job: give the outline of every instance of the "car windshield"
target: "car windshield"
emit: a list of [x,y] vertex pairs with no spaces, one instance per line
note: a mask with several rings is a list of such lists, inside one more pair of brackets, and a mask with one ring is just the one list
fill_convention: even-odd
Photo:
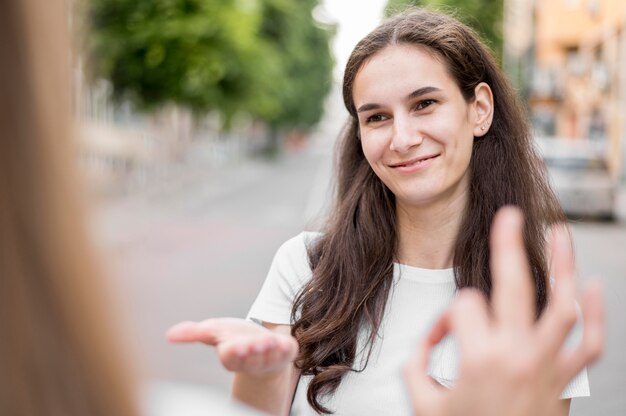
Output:
[[564,157],[562,158],[545,158],[544,161],[549,168],[555,168],[563,170],[578,171],[588,171],[603,172],[607,171],[607,166],[605,161],[601,159],[580,158],[568,157]]

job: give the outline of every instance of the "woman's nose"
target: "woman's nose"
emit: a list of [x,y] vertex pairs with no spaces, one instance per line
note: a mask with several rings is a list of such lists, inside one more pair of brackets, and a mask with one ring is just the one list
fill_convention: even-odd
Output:
[[419,145],[424,140],[415,125],[415,120],[411,120],[411,116],[407,116],[394,117],[393,134],[390,144],[390,150],[401,153],[405,152],[415,145]]

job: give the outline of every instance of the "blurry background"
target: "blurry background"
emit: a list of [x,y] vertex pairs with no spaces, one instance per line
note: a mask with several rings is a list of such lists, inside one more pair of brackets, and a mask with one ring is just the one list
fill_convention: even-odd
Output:
[[79,145],[88,190],[94,205],[93,225],[98,243],[105,254],[124,327],[124,342],[132,349],[139,374],[144,381],[147,405],[164,413],[187,414],[183,407],[201,406],[210,391],[227,394],[231,376],[221,369],[212,351],[202,346],[168,345],[163,334],[175,322],[218,316],[244,317],[262,283],[274,253],[281,243],[304,229],[316,229],[331,193],[333,143],[347,115],[339,92],[343,67],[353,46],[386,15],[414,3],[449,9],[479,32],[502,63],[528,109],[540,149],[557,192],[572,221],[581,276],[600,276],[605,282],[608,317],[608,347],[602,360],[590,370],[592,398],[574,400],[572,415],[626,415],[626,354],[626,325],[623,320],[626,298],[626,170],[623,165],[626,154],[626,0],[459,0],[455,1],[357,0],[67,0],[73,11],[69,22],[78,39],[74,63],[75,112],[81,126]]

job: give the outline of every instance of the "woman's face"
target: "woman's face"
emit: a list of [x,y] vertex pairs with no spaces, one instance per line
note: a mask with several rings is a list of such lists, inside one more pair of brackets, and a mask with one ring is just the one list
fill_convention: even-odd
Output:
[[375,173],[395,195],[397,203],[414,206],[449,200],[466,194],[469,184],[469,166],[474,138],[486,132],[490,118],[492,97],[489,87],[483,83],[476,87],[476,99],[468,103],[463,97],[459,88],[442,63],[424,48],[408,45],[392,45],[380,51],[363,64],[355,78],[353,90],[353,98],[358,114],[362,147],[365,156]]

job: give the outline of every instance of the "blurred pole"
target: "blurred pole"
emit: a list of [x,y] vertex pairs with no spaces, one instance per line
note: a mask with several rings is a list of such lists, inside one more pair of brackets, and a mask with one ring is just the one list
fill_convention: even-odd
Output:
[[530,77],[534,61],[533,54],[534,23],[533,21],[535,0],[504,0],[503,27],[503,66],[506,72],[509,76],[513,84],[518,90],[525,102],[527,102]]
[[622,69],[618,71],[618,82],[619,88],[618,93],[619,113],[623,116],[619,117],[620,126],[621,162],[621,173],[620,182],[622,186],[626,186],[626,120],[624,120],[624,115],[626,115],[626,9],[621,17],[622,23],[622,29],[618,41],[619,45],[618,50],[618,60],[617,67]]

